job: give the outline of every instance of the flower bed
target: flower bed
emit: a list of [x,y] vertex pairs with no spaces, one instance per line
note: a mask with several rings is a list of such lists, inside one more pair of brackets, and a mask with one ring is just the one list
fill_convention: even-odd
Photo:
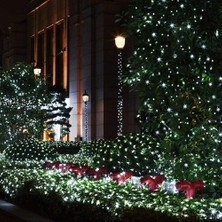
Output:
[[[30,200],[38,206],[37,209],[43,211],[50,208],[52,218],[59,217],[59,211],[62,215],[61,209],[66,209],[67,218],[69,213],[72,213],[67,209],[75,209],[79,206],[86,208],[90,211],[94,211],[95,215],[102,218],[112,218],[112,220],[118,220],[122,221],[134,212],[136,214],[140,211],[142,215],[144,214],[148,216],[151,212],[155,212],[157,218],[162,214],[166,218],[172,218],[168,221],[188,221],[187,218],[196,218],[191,221],[209,221],[212,219],[220,219],[220,212],[222,207],[219,199],[212,199],[202,193],[198,193],[196,197],[187,199],[179,193],[173,194],[166,191],[162,186],[158,186],[158,192],[152,192],[147,184],[139,187],[134,184],[132,180],[132,174],[129,178],[116,179],[115,174],[104,172],[100,178],[94,176],[100,171],[87,171],[95,173],[87,175],[86,168],[84,174],[73,173],[70,169],[75,166],[71,164],[57,163],[51,163],[51,166],[58,166],[53,169],[36,168],[36,162],[33,170],[29,162],[29,169],[16,168],[16,163],[11,164],[11,169],[4,169],[0,175],[0,186],[1,194],[10,199],[21,203],[22,202]],[[43,167],[49,167],[49,163],[45,163]],[[124,174],[119,174],[119,178]]]
[[123,172],[108,172],[108,168],[104,167],[94,169],[86,165],[80,166],[76,164],[71,163],[51,162],[44,162],[44,168],[51,170],[57,170],[61,172],[66,173],[70,172],[78,176],[86,176],[89,178],[98,180],[104,178],[109,181],[113,180],[114,181],[120,184],[125,184],[123,183],[130,182],[138,188],[147,186],[149,191],[153,192],[158,190],[162,186],[166,192],[173,193],[177,193],[180,191],[184,191],[186,198],[192,198],[196,196],[197,190],[201,190],[204,189],[204,181],[200,180],[192,181],[193,182],[187,181],[168,182],[166,177],[163,175],[157,175],[152,177],[150,176],[143,176],[139,177],[137,176],[133,176],[133,172],[129,171]]
[[[58,221],[78,221],[88,215],[86,221],[138,221],[147,221],[148,217],[152,221],[220,221],[222,209],[220,185],[222,181],[220,177],[221,168],[220,153],[212,152],[203,158],[198,152],[181,156],[176,156],[159,147],[149,136],[137,134],[119,137],[112,141],[99,140],[75,144],[80,146],[80,151],[74,155],[57,154],[57,147],[52,143],[43,143],[36,140],[30,140],[20,141],[7,148],[3,154],[0,163],[0,192],[2,197],[31,208],[43,214],[48,211],[52,219],[58,218]],[[60,143],[55,144],[60,147]]]

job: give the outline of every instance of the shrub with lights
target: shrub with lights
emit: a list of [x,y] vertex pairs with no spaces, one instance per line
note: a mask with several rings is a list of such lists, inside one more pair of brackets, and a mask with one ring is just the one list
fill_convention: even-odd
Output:
[[48,141],[50,145],[56,148],[57,149],[65,148],[68,149],[72,150],[73,149],[80,147],[82,142],[76,141]]
[[[25,202],[24,195],[28,197],[32,204],[37,203],[36,199],[42,203],[38,208],[42,210],[46,206],[52,208],[51,217],[54,213],[55,220],[56,212],[57,204],[61,204],[61,207],[66,206],[64,213],[73,213],[68,210],[73,203],[86,204],[91,204],[110,213],[109,219],[112,221],[116,219],[122,221],[130,215],[133,222],[138,218],[132,215],[133,210],[143,209],[148,214],[140,221],[148,221],[153,214],[149,215],[149,211],[153,209],[156,213],[156,221],[162,221],[157,218],[174,219],[176,221],[212,221],[220,221],[221,217],[222,205],[220,199],[211,199],[198,194],[193,198],[185,199],[184,195],[174,194],[165,192],[160,186],[156,192],[148,189],[147,184],[140,187],[135,186],[129,179],[124,182],[117,183],[117,181],[108,179],[95,179],[84,177],[77,177],[70,171],[65,171],[38,169],[40,170],[13,168],[15,169],[6,169],[0,172],[0,193],[5,195],[15,201],[19,200]],[[182,189],[189,189],[188,195],[194,187],[194,182],[191,189],[188,188],[189,184],[182,181],[177,185]],[[47,198],[53,198],[52,193],[57,195],[59,203]],[[165,216],[161,217],[162,212],[165,212]],[[51,201],[51,206],[45,204]],[[86,214],[89,212],[85,211],[81,214]],[[197,180],[196,186],[200,183]],[[41,195],[41,200],[37,199]],[[46,215],[50,213],[47,210]]]
[[82,142],[72,141],[50,141],[49,143],[51,147],[54,147],[55,151],[56,149],[59,154],[77,154],[79,152],[81,145]]
[[38,140],[39,139],[34,138],[30,138],[28,139],[20,140],[13,143],[7,146],[7,147],[3,152],[5,158],[9,160],[19,161],[36,160],[34,161],[49,160],[54,160],[57,156],[57,150],[53,147],[47,142]]
[[[45,197],[52,197],[53,192],[67,209],[74,203],[87,204],[96,206],[111,214],[111,221],[136,221],[143,212],[142,221],[196,221],[222,221],[222,215],[221,170],[222,170],[220,145],[221,141],[221,102],[222,94],[221,90],[222,82],[221,72],[222,56],[222,22],[221,6],[218,1],[194,0],[179,0],[175,1],[159,0],[131,0],[127,23],[129,33],[133,34],[135,41],[135,51],[129,60],[128,71],[124,78],[124,82],[137,91],[141,102],[138,118],[142,126],[143,134],[133,134],[120,136],[115,139],[106,141],[102,139],[88,142],[82,142],[80,152],[72,157],[54,156],[55,144],[49,148],[43,148],[39,141],[37,146],[33,140],[26,140],[10,146],[4,152],[6,160],[47,160],[36,169],[36,162],[32,164],[28,162],[25,170],[24,164],[13,162],[7,163],[5,167],[0,163],[0,193],[15,199],[19,196],[32,194],[35,199],[40,193]],[[58,147],[63,143],[57,143]],[[152,218],[155,212],[157,216]]]
[[132,0],[129,12],[130,18],[128,18],[127,27],[128,33],[134,36],[135,44],[135,49],[128,63],[128,72],[125,73],[124,82],[138,92],[141,104],[138,116],[145,132],[154,137],[171,155],[183,155],[188,152],[197,152],[206,155],[210,152],[217,152],[221,142],[221,103],[222,95],[221,91],[222,79],[221,75],[222,51],[222,44],[221,5],[218,1],[192,0],[186,1],[182,0],[174,1],[160,0],[150,1],[142,0],[140,1]]
[[131,134],[118,137],[112,140],[106,140],[100,139],[81,144],[81,148],[78,157],[85,156],[85,160],[90,159],[90,162],[84,162],[96,168],[104,166],[113,171],[121,172],[130,170],[132,172],[136,175],[154,175],[163,174],[170,180],[186,180],[193,181],[198,179],[206,181],[208,188],[220,189],[221,180],[220,178],[220,174],[222,167],[221,156],[220,152],[213,151],[208,153],[200,153],[196,150],[182,155],[173,155],[168,153],[168,150],[164,149],[164,147],[160,147],[154,138],[145,134],[135,133],[137,134]]
[[141,134],[130,134],[128,135],[120,136],[115,139],[111,140],[101,140],[103,139],[92,141],[90,148],[92,159],[92,163],[94,167],[98,167],[105,166],[115,171],[132,170],[136,175],[147,174],[157,174],[161,173],[163,169],[161,169],[162,165],[160,163],[163,157],[162,153],[154,139],[147,135]]
[[16,140],[24,138],[28,135],[32,137],[40,138],[42,131],[43,133],[44,112],[42,109],[47,102],[48,97],[46,93],[46,87],[45,82],[42,76],[35,76],[33,73],[33,66],[22,63],[18,63],[9,70],[5,71],[6,70],[1,71],[0,76],[0,123],[1,130],[0,139],[0,148],[3,149],[8,144]]

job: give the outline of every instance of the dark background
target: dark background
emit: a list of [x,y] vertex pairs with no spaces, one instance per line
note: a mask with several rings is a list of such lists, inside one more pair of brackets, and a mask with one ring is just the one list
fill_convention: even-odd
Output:
[[29,1],[30,3],[30,0],[0,0],[0,29],[2,29],[6,27],[11,23],[23,20],[24,19],[26,15],[25,14],[27,11],[27,6]]

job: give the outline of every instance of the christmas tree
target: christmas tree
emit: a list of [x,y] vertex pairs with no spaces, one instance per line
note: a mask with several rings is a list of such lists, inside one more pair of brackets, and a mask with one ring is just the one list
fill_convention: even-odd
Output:
[[72,108],[68,106],[66,102],[65,91],[61,86],[57,86],[55,85],[50,89],[51,99],[51,100],[46,109],[46,129],[48,134],[50,138],[56,141],[60,141],[63,137],[69,133],[69,129],[71,126],[69,123],[70,111],[71,113]]
[[0,123],[1,131],[0,135],[1,149],[4,149],[5,145],[28,136],[37,138],[41,137],[43,130],[44,116],[44,112],[42,108],[47,104],[48,97],[46,93],[45,81],[42,76],[34,76],[33,69],[32,65],[28,65],[23,63],[17,63],[14,67],[7,71],[2,70],[0,74]]
[[196,153],[194,152],[205,154],[218,148],[221,141],[221,135],[222,75],[222,6],[218,1],[198,0],[132,0],[129,10],[130,17],[127,22],[128,34],[132,36],[135,44],[133,55],[130,57],[128,65],[128,72],[124,77],[124,82],[137,91],[140,98],[140,109],[138,114],[138,118],[144,130],[144,132],[156,138],[159,144],[173,154]]

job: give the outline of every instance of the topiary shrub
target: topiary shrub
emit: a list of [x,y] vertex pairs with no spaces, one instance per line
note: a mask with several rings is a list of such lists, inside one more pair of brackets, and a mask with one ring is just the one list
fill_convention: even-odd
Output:
[[28,139],[20,140],[16,142],[7,146],[3,153],[6,159],[18,161],[30,160],[34,160],[38,161],[43,160],[52,160],[56,158],[57,154],[57,153],[54,147],[50,146],[49,142],[41,141],[35,138],[32,138]]

